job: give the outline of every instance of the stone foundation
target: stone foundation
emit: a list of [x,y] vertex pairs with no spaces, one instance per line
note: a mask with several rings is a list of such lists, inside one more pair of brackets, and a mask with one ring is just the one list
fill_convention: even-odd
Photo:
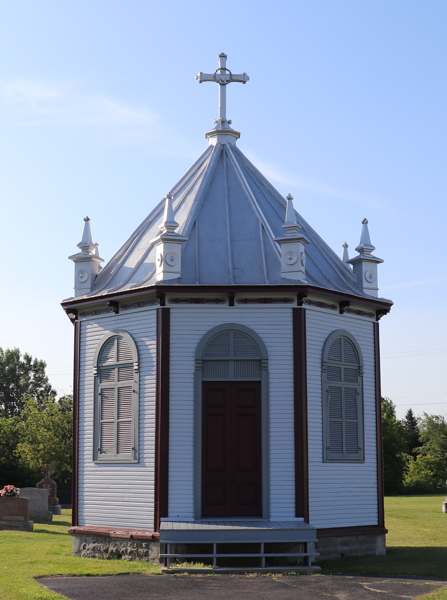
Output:
[[160,542],[152,536],[150,532],[139,532],[127,530],[116,530],[109,532],[104,531],[99,533],[76,531],[84,529],[81,527],[75,527],[68,531],[72,534],[72,551],[73,555],[87,558],[122,559],[127,561],[138,560],[154,562],[158,562],[160,551]]
[[370,535],[354,535],[335,537],[321,537],[315,545],[315,551],[320,553],[319,557],[315,559],[315,562],[320,562],[326,560],[333,560],[348,557],[373,556],[380,556],[386,554],[386,550],[385,533]]

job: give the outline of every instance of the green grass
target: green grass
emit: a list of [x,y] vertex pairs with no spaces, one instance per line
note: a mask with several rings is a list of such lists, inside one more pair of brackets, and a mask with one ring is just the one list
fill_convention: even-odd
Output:
[[6,531],[0,531],[0,600],[56,600],[64,597],[49,591],[35,581],[34,577],[62,575],[105,575],[125,573],[135,573],[154,574],[160,572],[159,566],[150,563],[115,560],[87,559],[71,556],[71,536],[66,533],[71,524],[71,511],[63,510],[61,516],[54,516],[52,525],[34,524],[34,532]]
[[[35,525],[35,532],[0,531],[0,600],[53,600],[64,598],[39,585],[34,578],[45,576],[70,575],[104,575],[128,573],[159,574],[160,568],[150,563],[78,558],[71,555],[71,537],[66,533],[70,523],[70,511],[63,509],[63,515],[54,517],[52,525]],[[386,525],[389,530],[387,556],[346,559],[322,563],[323,574],[338,573],[369,575],[414,576],[447,580],[447,514],[441,513],[442,496],[415,496],[411,497],[389,497],[385,499]],[[435,591],[424,598],[432,600],[447,600],[447,588]]]

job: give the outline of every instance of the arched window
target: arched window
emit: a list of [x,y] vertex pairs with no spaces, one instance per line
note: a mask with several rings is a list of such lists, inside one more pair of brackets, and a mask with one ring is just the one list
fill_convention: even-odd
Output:
[[95,430],[93,459],[99,462],[138,462],[138,430],[139,394],[138,354],[136,344],[130,335],[126,332],[120,330],[108,333],[101,341],[95,353],[94,362],[95,388]]
[[323,392],[324,461],[351,461],[355,462],[364,460],[363,427],[363,359],[359,345],[352,334],[344,330],[338,330],[330,334],[326,341],[323,352],[322,376]]

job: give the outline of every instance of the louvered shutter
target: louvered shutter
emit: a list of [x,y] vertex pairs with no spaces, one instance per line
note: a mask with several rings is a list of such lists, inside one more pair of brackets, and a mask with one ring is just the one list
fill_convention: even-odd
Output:
[[236,379],[257,380],[261,379],[261,355],[258,347],[254,340],[248,335],[242,332],[234,330],[227,330],[216,335],[209,341],[203,354],[202,378],[206,380],[232,380]]
[[340,333],[334,339],[331,335],[328,340],[329,348],[325,353],[323,389],[324,398],[326,403],[324,413],[325,425],[325,457],[329,460],[363,460],[362,436],[363,432],[363,404],[359,353],[351,339]]
[[135,460],[136,456],[136,432],[138,421],[138,378],[134,370],[135,357],[133,348],[125,337],[117,335],[107,339],[99,353],[97,384],[97,448],[96,459],[101,460],[116,460],[120,461]]

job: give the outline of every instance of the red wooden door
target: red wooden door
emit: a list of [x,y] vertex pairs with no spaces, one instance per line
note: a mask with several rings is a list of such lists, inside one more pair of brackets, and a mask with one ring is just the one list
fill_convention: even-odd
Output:
[[261,492],[262,484],[261,461],[261,389],[259,381],[244,381],[240,382],[203,382],[203,400],[202,517],[258,517],[262,516]]

